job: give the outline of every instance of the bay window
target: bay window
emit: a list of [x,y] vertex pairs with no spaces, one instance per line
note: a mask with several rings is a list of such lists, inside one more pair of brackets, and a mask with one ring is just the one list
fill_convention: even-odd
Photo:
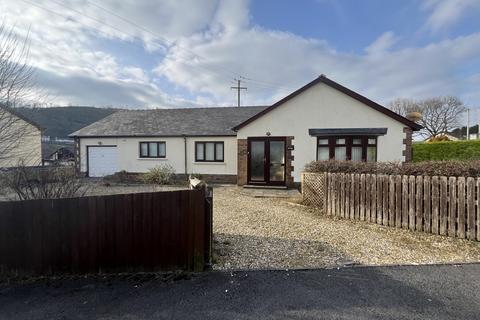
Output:
[[317,139],[317,160],[335,160],[346,161],[344,160],[375,162],[377,157],[377,138],[369,136],[319,136]]

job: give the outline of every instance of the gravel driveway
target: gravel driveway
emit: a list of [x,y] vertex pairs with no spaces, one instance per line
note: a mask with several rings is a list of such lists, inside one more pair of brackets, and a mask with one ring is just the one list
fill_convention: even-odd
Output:
[[316,210],[297,204],[298,199],[254,197],[250,191],[234,186],[214,188],[214,216],[215,262],[214,269],[277,269],[332,267],[354,263],[372,265],[399,264],[419,264],[465,262],[480,262],[480,243],[370,224],[365,222],[346,220],[323,216]]

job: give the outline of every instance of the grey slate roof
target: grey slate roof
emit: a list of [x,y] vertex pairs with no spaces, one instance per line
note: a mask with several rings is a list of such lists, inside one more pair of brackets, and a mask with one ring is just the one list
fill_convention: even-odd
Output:
[[267,106],[258,106],[254,107],[223,107],[201,108],[163,109],[141,110],[131,110],[119,111],[101,120],[70,134],[70,136],[84,137],[93,136],[98,137],[121,136],[180,136],[184,135],[191,136],[235,136],[236,134],[232,128],[265,109]]

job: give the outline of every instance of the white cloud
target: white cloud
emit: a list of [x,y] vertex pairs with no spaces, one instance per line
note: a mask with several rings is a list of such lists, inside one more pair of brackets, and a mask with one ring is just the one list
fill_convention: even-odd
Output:
[[480,12],[480,1],[476,0],[426,0],[423,7],[430,12],[426,25],[430,29],[435,32],[449,27],[455,23],[464,15],[470,11],[474,11]]
[[[341,53],[324,41],[303,38],[290,33],[278,32],[253,27],[249,27],[233,33],[220,33],[208,38],[195,37],[182,39],[182,45],[188,47],[206,57],[211,57],[211,61],[191,60],[180,63],[184,58],[183,52],[174,48],[168,54],[169,59],[162,62],[156,70],[175,83],[184,85],[192,91],[204,91],[216,96],[220,102],[231,97],[229,86],[226,79],[220,75],[204,72],[196,66],[220,68],[227,66],[245,75],[273,83],[279,86],[298,87],[322,73],[385,104],[396,97],[408,97],[417,98],[447,94],[460,95],[464,94],[465,79],[459,72],[463,67],[477,60],[480,53],[480,33],[430,44],[423,47],[415,47],[392,50],[397,38],[391,31],[383,34],[366,48],[367,55]],[[270,92],[271,102],[276,98],[288,94],[290,90],[273,88]],[[266,100],[260,95],[256,98],[262,103]],[[257,102],[254,96],[250,102]]]
[[[366,48],[363,54],[339,52],[334,45],[322,40],[306,38],[290,33],[266,29],[250,24],[249,1],[232,0],[186,1],[166,0],[159,3],[148,0],[102,1],[102,6],[167,39],[167,44],[150,33],[135,27],[82,0],[68,0],[63,3],[99,20],[112,25],[121,31],[110,28],[73,11],[66,10],[52,0],[37,3],[70,17],[65,19],[36,7],[12,0],[0,2],[0,9],[7,23],[15,23],[18,33],[24,36],[30,25],[31,61],[39,71],[39,82],[56,96],[59,102],[69,102],[74,104],[117,105],[136,107],[155,106],[159,107],[235,104],[235,92],[230,89],[232,78],[241,75],[255,80],[245,80],[249,88],[244,97],[245,104],[269,104],[323,73],[383,104],[397,97],[419,98],[447,94],[459,95],[468,100],[476,97],[472,78],[460,72],[480,57],[480,33],[444,40],[419,47],[399,48],[397,35],[390,31],[384,32]],[[106,38],[135,48],[142,42],[146,52],[137,58],[139,63],[123,61],[122,52],[97,48]],[[432,27],[455,22],[456,14],[442,14],[447,0],[429,0],[424,6],[432,13],[428,22]],[[154,70],[149,70],[140,63],[145,56],[155,57],[158,63]],[[455,8],[457,16],[467,9]]]
[[366,48],[366,52],[369,54],[379,54],[383,53],[391,48],[398,40],[398,39],[394,34],[393,32],[389,31],[382,34],[371,44]]

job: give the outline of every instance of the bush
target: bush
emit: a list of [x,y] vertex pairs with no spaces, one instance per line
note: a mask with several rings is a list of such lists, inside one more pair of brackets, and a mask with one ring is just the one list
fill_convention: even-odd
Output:
[[436,160],[480,160],[480,140],[469,140],[467,141],[451,141],[428,143],[413,143],[413,161],[416,162]]
[[0,174],[0,186],[6,190],[15,193],[19,200],[46,199],[66,198],[84,196],[88,189],[76,175],[74,168],[61,167],[55,168],[50,167],[40,168],[27,167],[23,165]]
[[314,161],[305,166],[305,171],[318,173],[323,172],[360,173],[388,174],[389,175],[412,175],[416,176],[420,175],[435,176],[459,176],[480,177],[480,160],[470,161],[430,161],[414,163],[384,162],[373,163],[345,161]]
[[167,164],[165,165],[157,166],[152,168],[146,173],[142,175],[142,180],[144,183],[153,184],[163,185],[171,183],[175,173],[174,169],[171,165]]

